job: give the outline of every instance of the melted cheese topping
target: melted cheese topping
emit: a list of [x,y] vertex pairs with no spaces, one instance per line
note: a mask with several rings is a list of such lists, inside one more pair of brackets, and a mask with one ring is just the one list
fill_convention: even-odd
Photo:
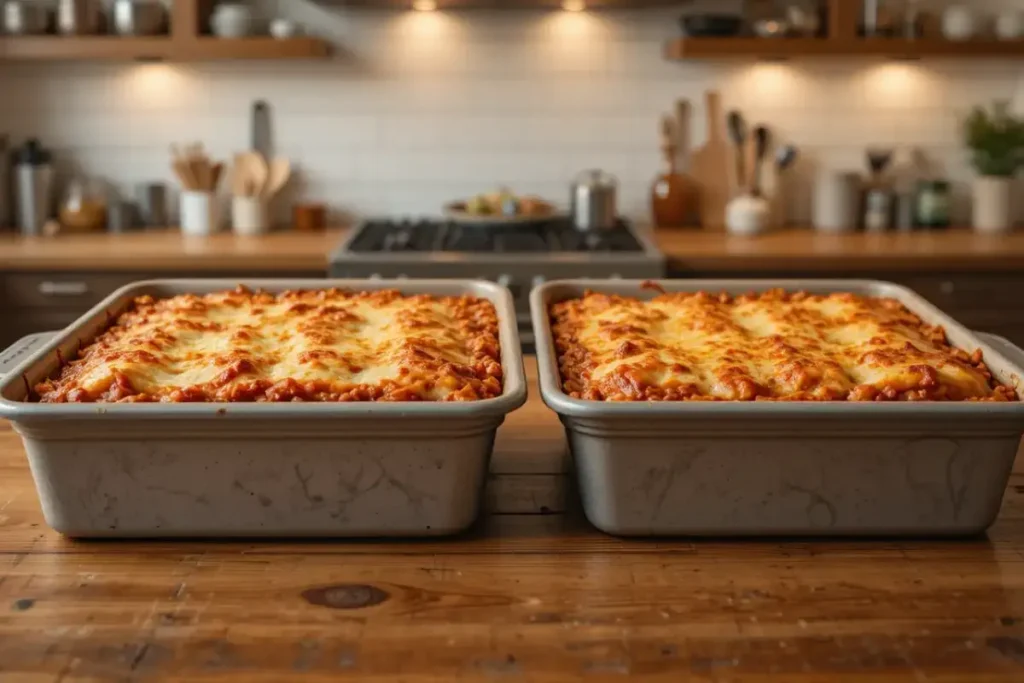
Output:
[[62,368],[59,376],[36,386],[41,402],[334,401],[464,401],[498,396],[503,391],[496,310],[488,300],[470,297],[403,296],[396,291],[350,292],[334,289],[318,291],[254,292],[241,288],[234,291],[157,300],[143,295],[110,328]]
[[977,350],[972,355],[950,346],[941,327],[928,326],[896,300],[844,294],[815,295],[775,291],[736,297],[702,292],[662,294],[649,301],[589,292],[582,298],[556,303],[549,309],[565,392],[575,398],[612,401],[667,400],[846,400],[850,401],[923,400],[1018,400],[1014,390],[995,382]]

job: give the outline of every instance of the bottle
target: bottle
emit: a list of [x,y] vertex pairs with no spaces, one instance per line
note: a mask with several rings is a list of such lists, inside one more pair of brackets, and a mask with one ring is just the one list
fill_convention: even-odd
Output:
[[671,118],[666,116],[662,118],[660,129],[661,139],[661,150],[663,158],[663,171],[654,180],[651,191],[651,207],[654,226],[660,228],[674,228],[694,225],[695,194],[693,181],[684,174],[678,171],[676,163],[677,153],[675,124]]
[[16,152],[15,180],[17,203],[16,223],[22,234],[34,236],[43,234],[44,225],[53,217],[53,177],[52,154],[41,147],[38,140],[31,139]]
[[915,206],[915,223],[918,227],[930,229],[942,229],[950,227],[951,221],[951,188],[949,182],[941,180],[923,180],[918,183]]

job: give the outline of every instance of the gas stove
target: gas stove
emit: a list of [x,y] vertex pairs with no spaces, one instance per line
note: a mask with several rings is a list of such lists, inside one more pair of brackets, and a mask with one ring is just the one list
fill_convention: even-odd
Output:
[[330,273],[335,278],[435,278],[482,279],[496,282],[509,288],[515,300],[520,333],[525,350],[532,350],[533,338],[529,316],[529,291],[546,280],[573,278],[658,278],[665,276],[665,258],[646,234],[622,219],[613,230],[598,234],[577,232],[568,217],[526,225],[469,225],[440,220],[370,220],[361,224],[331,256]]

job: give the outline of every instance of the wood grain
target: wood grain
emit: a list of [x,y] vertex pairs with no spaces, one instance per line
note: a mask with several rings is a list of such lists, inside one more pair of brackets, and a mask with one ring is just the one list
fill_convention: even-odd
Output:
[[725,210],[730,198],[731,188],[730,164],[733,157],[732,147],[726,138],[724,129],[725,123],[720,92],[708,91],[705,98],[705,109],[707,138],[703,146],[693,152],[691,160],[691,174],[700,189],[700,214],[702,228],[713,230],[722,230],[725,224]]
[[[696,271],[766,271],[790,269],[804,271],[870,270],[941,271],[1014,270],[1024,268],[1024,231],[995,236],[979,234],[963,229],[936,232],[829,235],[797,227],[752,238],[668,228],[655,232],[655,241],[676,269]],[[203,238],[185,238],[176,229],[124,234],[67,235],[55,238],[26,238],[8,235],[0,236],[0,269],[11,271],[80,271],[161,272],[326,271],[330,252],[339,246],[349,231],[344,226],[317,233],[288,231],[252,238],[224,234]]]
[[932,232],[868,234],[864,233],[838,234],[819,233],[805,228],[792,228],[754,237],[742,237],[725,234],[665,229],[655,233],[656,244],[668,257],[674,269],[681,271],[721,271],[744,272],[755,278],[755,271],[846,272],[875,270],[880,271],[956,271],[1013,270],[1024,268],[1024,231],[998,236],[983,235],[964,229]]
[[[20,443],[8,424],[0,422],[0,681],[392,681],[427,682],[521,680],[541,683],[586,680],[786,682],[918,681],[1011,683],[1024,678],[1024,476],[1014,475],[998,522],[987,537],[955,541],[752,541],[620,540],[593,532],[571,504],[566,514],[488,515],[464,537],[440,541],[274,542],[75,542],[49,531],[43,522]],[[560,450],[562,435],[534,392],[522,418],[503,427],[497,451]]]
[[140,272],[145,270],[204,271],[238,271],[251,270],[287,271],[316,270],[326,272],[329,254],[339,246],[348,232],[348,228],[333,228],[323,232],[277,232],[254,238],[225,233],[206,237],[186,237],[174,229],[118,234],[70,235],[53,238],[6,236],[0,237],[0,270],[91,270]]

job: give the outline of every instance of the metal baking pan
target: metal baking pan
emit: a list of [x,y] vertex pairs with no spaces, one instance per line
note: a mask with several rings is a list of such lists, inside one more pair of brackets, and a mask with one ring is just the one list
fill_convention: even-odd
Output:
[[[983,531],[995,520],[1024,429],[1024,403],[666,402],[603,402],[572,399],[563,392],[548,316],[549,304],[582,295],[586,289],[650,299],[655,293],[641,289],[641,281],[553,281],[532,290],[531,303],[542,397],[565,424],[587,518],[600,529],[618,535],[762,536],[766,535],[867,536],[965,535]],[[661,280],[665,291],[723,291],[739,293],[777,288],[824,293],[840,291],[897,298],[928,323],[943,325],[952,344],[970,351],[979,347],[996,378],[1021,390],[1024,360],[1012,345],[1013,361],[1004,346],[987,343],[906,288],[886,282],[829,280],[769,281]]]
[[[172,280],[139,282],[118,290],[65,330],[22,359],[0,383],[0,416],[11,420],[24,442],[46,520],[53,529],[75,537],[236,536],[422,536],[450,534],[466,529],[477,516],[496,430],[506,415],[526,401],[526,385],[511,294],[504,287],[481,281],[435,280],[320,280]],[[504,387],[501,397],[471,402],[433,403],[318,403],[42,404],[25,401],[29,387],[58,370],[59,357],[72,358],[139,294],[165,297],[183,293],[208,293],[240,285],[272,291],[336,287],[362,290],[397,289],[406,294],[476,295],[493,301],[499,318]],[[3,357],[19,357],[23,344],[8,348]]]

